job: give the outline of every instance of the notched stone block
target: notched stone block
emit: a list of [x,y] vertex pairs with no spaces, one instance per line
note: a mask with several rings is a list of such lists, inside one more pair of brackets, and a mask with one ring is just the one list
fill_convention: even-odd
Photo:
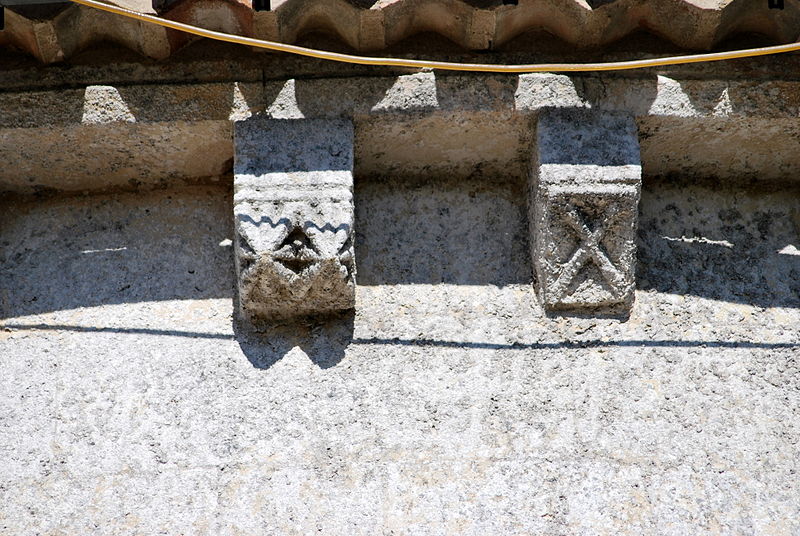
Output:
[[352,308],[355,304],[355,268],[353,238],[353,126],[349,121],[308,119],[286,120],[254,118],[235,124],[234,200],[235,224],[235,255],[241,315],[252,322],[334,312]]
[[635,286],[635,242],[641,184],[641,173],[636,126],[631,117],[617,114],[574,109],[548,109],[541,112],[537,125],[536,150],[530,178],[530,219],[532,242],[532,257],[538,293],[545,309],[552,310],[596,311],[626,313],[633,301]]

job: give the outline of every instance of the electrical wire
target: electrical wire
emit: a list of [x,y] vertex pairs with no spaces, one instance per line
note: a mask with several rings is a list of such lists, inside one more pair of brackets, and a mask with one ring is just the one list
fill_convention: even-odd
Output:
[[513,65],[447,62],[427,60],[363,56],[324,51],[293,45],[241,36],[206,29],[146,14],[93,0],[70,0],[74,3],[206,38],[331,61],[363,65],[472,72],[511,73],[606,71],[637,69],[736,59],[800,51],[800,43],[797,43],[724,52],[699,54],[616,62],[532,64]]

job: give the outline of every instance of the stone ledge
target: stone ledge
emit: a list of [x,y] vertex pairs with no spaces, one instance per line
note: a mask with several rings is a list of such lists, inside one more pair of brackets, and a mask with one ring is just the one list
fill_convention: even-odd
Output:
[[547,74],[503,75],[457,75],[437,76],[432,71],[393,77],[379,77],[278,80],[263,84],[250,82],[93,86],[83,88],[0,92],[0,129],[124,122],[151,122],[243,119],[254,113],[264,113],[275,118],[328,117],[421,112],[482,111],[534,112],[544,107],[586,107],[625,112],[638,117],[658,116],[685,118],[695,117],[796,119],[800,114],[800,81],[769,80],[762,81],[676,79],[660,76],[647,79],[631,79]]
[[[626,113],[637,117],[645,175],[684,174],[713,175],[728,180],[786,180],[800,173],[800,81],[767,81],[692,80],[667,78],[631,79],[541,74],[514,76],[438,76],[431,72],[396,77],[296,80],[255,83],[240,83],[95,86],[79,89],[0,93],[0,155],[6,164],[0,171],[0,190],[29,193],[42,188],[75,191],[162,184],[167,181],[217,176],[229,172],[233,153],[231,122],[255,115],[278,118],[350,117],[356,126],[357,174],[432,173],[457,175],[511,173],[521,177],[525,172],[525,154],[530,144],[529,123],[542,107],[579,107]],[[694,132],[691,145],[683,130]]]

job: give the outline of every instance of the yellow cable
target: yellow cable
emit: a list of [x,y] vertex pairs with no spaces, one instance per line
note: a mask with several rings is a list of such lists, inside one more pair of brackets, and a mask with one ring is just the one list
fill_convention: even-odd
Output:
[[472,72],[515,73],[548,72],[606,71],[634,69],[745,58],[797,51],[800,50],[800,43],[723,52],[617,62],[594,63],[505,65],[470,63],[459,63],[424,60],[362,56],[323,51],[298,46],[246,37],[214,31],[142,13],[92,0],[70,0],[75,3],[207,38],[332,61],[355,64],[394,67],[423,68]]

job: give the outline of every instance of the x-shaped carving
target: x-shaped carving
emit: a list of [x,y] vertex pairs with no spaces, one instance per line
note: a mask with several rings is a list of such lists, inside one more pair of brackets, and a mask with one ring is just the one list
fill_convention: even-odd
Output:
[[569,285],[579,273],[589,260],[593,260],[600,270],[604,278],[610,285],[614,295],[619,294],[624,282],[625,276],[612,262],[600,247],[600,242],[608,229],[614,222],[620,212],[613,212],[606,218],[598,223],[594,231],[590,230],[574,206],[570,205],[562,216],[563,221],[575,232],[580,241],[579,245],[567,262],[563,264],[559,276],[550,289],[555,300],[562,300],[565,296]]

